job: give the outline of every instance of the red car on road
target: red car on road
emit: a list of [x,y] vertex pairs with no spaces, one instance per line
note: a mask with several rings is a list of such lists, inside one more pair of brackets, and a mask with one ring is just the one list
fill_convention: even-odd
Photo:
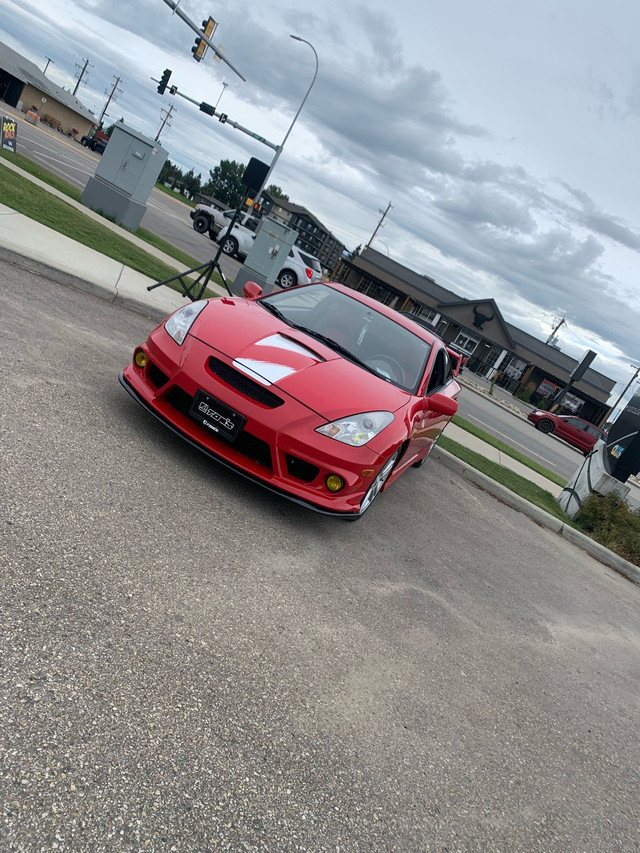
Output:
[[585,455],[589,454],[598,440],[606,440],[606,434],[592,423],[572,415],[559,415],[541,410],[534,410],[528,414],[528,418],[542,433],[552,433],[582,451]]
[[246,282],[243,297],[225,297],[188,303],[162,322],[134,352],[132,362],[120,375],[121,384],[141,405],[201,451],[264,486],[314,510],[351,519],[361,517],[379,493],[410,467],[419,467],[427,459],[440,434],[457,409],[458,383],[444,342],[395,310],[337,283],[315,283],[267,294],[254,282]]

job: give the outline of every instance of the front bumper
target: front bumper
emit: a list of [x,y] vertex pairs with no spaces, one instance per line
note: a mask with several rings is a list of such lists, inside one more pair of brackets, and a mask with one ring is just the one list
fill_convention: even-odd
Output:
[[[248,400],[240,400],[237,393],[222,384],[212,384],[212,378],[204,369],[201,375],[193,375],[194,358],[189,359],[190,369],[188,374],[181,372],[178,360],[184,353],[183,348],[175,347],[176,354],[154,347],[153,333],[143,348],[150,360],[144,370],[130,364],[118,377],[122,385],[136,401],[179,436],[209,457],[274,493],[321,514],[352,519],[359,517],[361,500],[384,460],[367,447],[351,448],[318,435],[320,447],[325,441],[329,443],[324,451],[308,444],[300,436],[313,436],[313,424],[318,426],[317,417],[294,401],[265,415],[264,409]],[[188,404],[199,387],[229,406],[247,416],[247,436],[256,445],[239,452],[238,442],[232,444],[210,433],[188,416]],[[330,493],[324,482],[328,473],[336,473],[345,480],[345,488],[337,493]],[[160,388],[150,378],[152,369],[158,368],[166,377]],[[195,363],[200,365],[204,359],[196,357]],[[300,424],[297,436],[295,424]],[[196,347],[204,346],[194,341]]]

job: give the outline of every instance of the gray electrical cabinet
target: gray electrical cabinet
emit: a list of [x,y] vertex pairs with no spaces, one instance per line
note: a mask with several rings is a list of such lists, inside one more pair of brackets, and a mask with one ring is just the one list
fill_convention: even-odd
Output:
[[100,211],[114,218],[117,223],[134,230],[138,227],[146,211],[146,202],[153,188],[168,154],[158,143],[120,122],[114,125],[113,131],[94,176],[89,179],[81,199],[82,203],[94,210]]
[[232,292],[241,295],[244,284],[248,281],[254,281],[262,287],[264,293],[268,293],[276,289],[275,280],[284,266],[288,255],[298,236],[298,232],[266,216],[261,221],[250,251],[246,258],[243,266],[238,273],[232,285]]

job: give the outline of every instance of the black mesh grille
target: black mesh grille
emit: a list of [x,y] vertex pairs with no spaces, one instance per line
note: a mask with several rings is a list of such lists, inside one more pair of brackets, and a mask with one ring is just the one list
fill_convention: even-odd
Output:
[[234,389],[258,403],[270,408],[276,408],[284,404],[284,400],[263,386],[248,377],[248,376],[214,357],[210,357],[208,364],[212,373]]

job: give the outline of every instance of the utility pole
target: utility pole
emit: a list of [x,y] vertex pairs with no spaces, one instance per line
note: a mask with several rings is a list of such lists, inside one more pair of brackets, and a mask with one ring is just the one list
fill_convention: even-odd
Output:
[[[101,128],[104,117],[111,102],[115,98],[116,94],[117,87],[121,79],[120,77],[116,77],[115,82],[110,93],[109,93],[107,101],[103,109],[98,121],[98,126]],[[119,93],[123,90],[119,90],[118,93]]]
[[165,114],[160,128],[154,140],[154,141],[158,142],[161,134],[168,121],[170,127],[171,125],[170,120],[173,114],[174,106],[170,104],[169,110],[165,112]]
[[640,372],[640,367],[634,365],[630,365],[635,371],[633,375],[616,401],[608,410],[602,420],[598,425],[601,429],[620,402],[631,385],[635,380]]
[[382,225],[385,218],[392,205],[391,200],[384,211],[380,210],[379,211],[382,215],[378,223],[365,247],[365,248],[369,248],[376,235],[378,231]]
[[560,321],[554,320],[557,324],[546,341],[546,344],[549,345],[553,340],[555,335],[560,327],[566,322],[564,317],[559,320]]
[[89,60],[88,58],[84,60],[84,64],[80,72],[77,80],[76,85],[72,93],[75,96],[76,93],[82,80],[87,68],[89,64]]
[[49,64],[53,62],[55,65],[55,63],[50,57],[46,56],[47,62],[43,71],[43,75],[44,73],[46,76],[46,72],[48,68]]

